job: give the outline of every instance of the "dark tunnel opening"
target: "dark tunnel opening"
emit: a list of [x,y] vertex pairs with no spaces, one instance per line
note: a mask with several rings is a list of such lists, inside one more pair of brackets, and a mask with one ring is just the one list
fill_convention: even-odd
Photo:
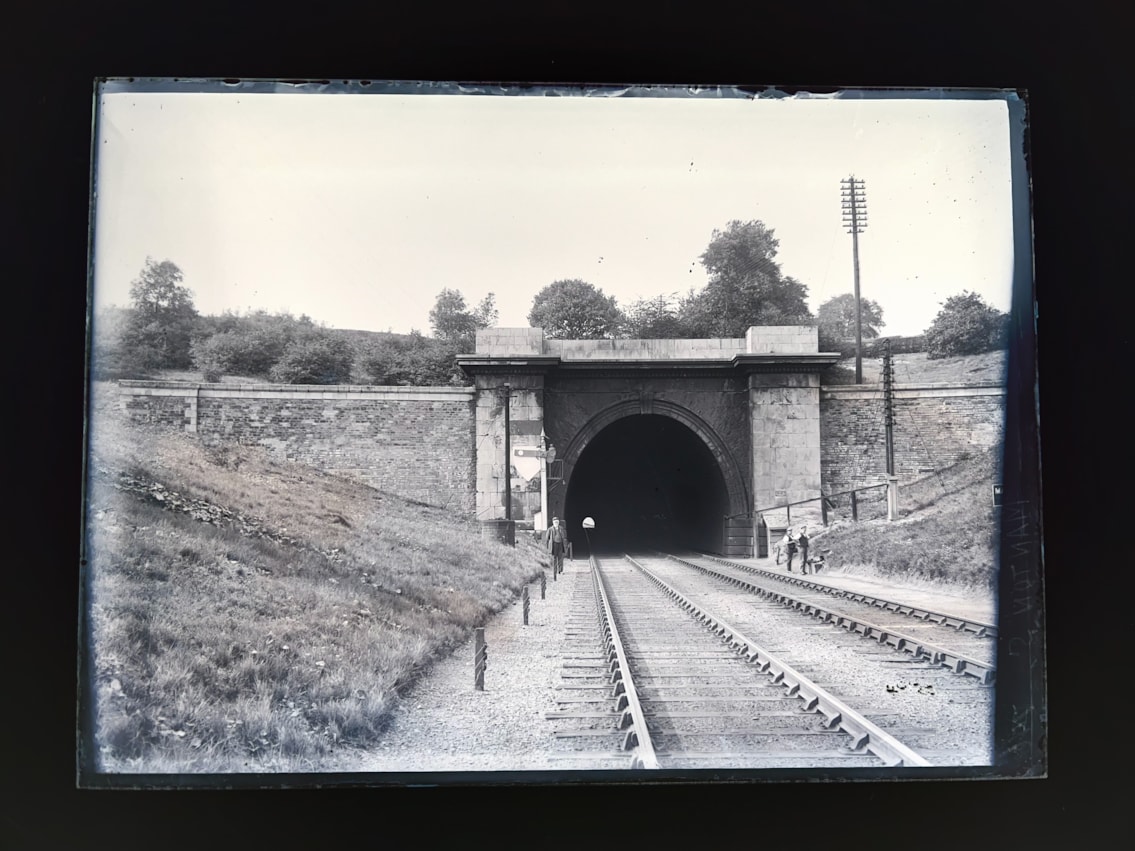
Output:
[[[722,471],[708,447],[692,430],[672,418],[655,415],[636,415],[620,419],[603,429],[587,446],[572,470],[565,500],[564,518],[577,556],[587,557],[588,541],[596,554],[651,549],[667,550],[688,549],[721,552],[723,518],[728,512],[728,495]],[[581,523],[586,516],[595,519],[596,527],[585,534]]]

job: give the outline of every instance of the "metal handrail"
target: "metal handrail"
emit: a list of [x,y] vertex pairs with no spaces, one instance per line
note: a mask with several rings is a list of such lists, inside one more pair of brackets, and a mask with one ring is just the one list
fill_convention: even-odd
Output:
[[787,503],[783,503],[760,509],[751,513],[760,514],[783,508],[806,504],[845,495],[883,487],[887,487],[887,482],[866,486],[829,494],[822,494],[819,496],[804,500]]
[[872,485],[864,486],[834,493],[825,494],[804,500],[778,504],[753,511],[746,511],[723,515],[726,520],[741,517],[748,517],[782,508],[786,508],[832,498],[887,486],[886,481]]

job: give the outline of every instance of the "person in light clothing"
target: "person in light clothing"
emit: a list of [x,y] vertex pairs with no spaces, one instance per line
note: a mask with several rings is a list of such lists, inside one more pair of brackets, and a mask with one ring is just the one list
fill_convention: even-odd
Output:
[[566,531],[561,525],[558,517],[553,517],[551,526],[545,533],[545,545],[552,556],[554,575],[563,573],[563,558],[569,543]]

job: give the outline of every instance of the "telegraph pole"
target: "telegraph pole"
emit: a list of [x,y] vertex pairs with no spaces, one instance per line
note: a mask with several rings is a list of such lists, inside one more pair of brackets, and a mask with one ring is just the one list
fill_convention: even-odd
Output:
[[862,384],[862,343],[858,235],[867,225],[867,216],[864,181],[853,176],[841,180],[841,189],[842,215],[844,226],[853,238],[854,287],[856,340],[855,383]]
[[893,428],[894,416],[893,360],[890,347],[891,343],[888,337],[884,342],[883,367],[883,374],[885,413],[886,467],[886,473],[894,476]]
[[510,433],[510,384],[506,382],[503,386],[504,394],[504,446],[505,460],[504,464],[506,521],[511,525],[512,518],[511,503],[511,456]]
[[893,361],[891,350],[890,339],[884,339],[883,370],[885,418],[886,466],[888,520],[897,520],[897,478],[894,467],[893,427],[894,423],[894,408]]

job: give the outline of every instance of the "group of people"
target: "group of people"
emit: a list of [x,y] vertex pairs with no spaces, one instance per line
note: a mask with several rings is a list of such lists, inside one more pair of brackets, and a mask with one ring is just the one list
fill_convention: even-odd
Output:
[[787,559],[787,572],[793,572],[793,563],[796,555],[800,554],[800,574],[806,574],[810,566],[813,574],[817,572],[824,566],[824,560],[822,556],[810,559],[809,554],[810,541],[805,526],[801,526],[798,533],[794,534],[791,528],[787,529],[778,547],[777,564],[779,564],[781,553],[785,554]]
[[[810,558],[809,553],[810,540],[807,531],[807,527],[802,525],[795,534],[791,528],[787,529],[777,548],[777,563],[779,565],[782,553],[787,558],[787,572],[793,572],[793,566],[796,555],[800,556],[800,574],[807,574],[810,567],[813,574],[818,572],[826,564],[823,555]],[[543,535],[543,544],[551,555],[554,574],[562,574],[564,554],[569,552],[570,545],[566,529],[562,526],[558,517],[552,517],[552,524]]]

